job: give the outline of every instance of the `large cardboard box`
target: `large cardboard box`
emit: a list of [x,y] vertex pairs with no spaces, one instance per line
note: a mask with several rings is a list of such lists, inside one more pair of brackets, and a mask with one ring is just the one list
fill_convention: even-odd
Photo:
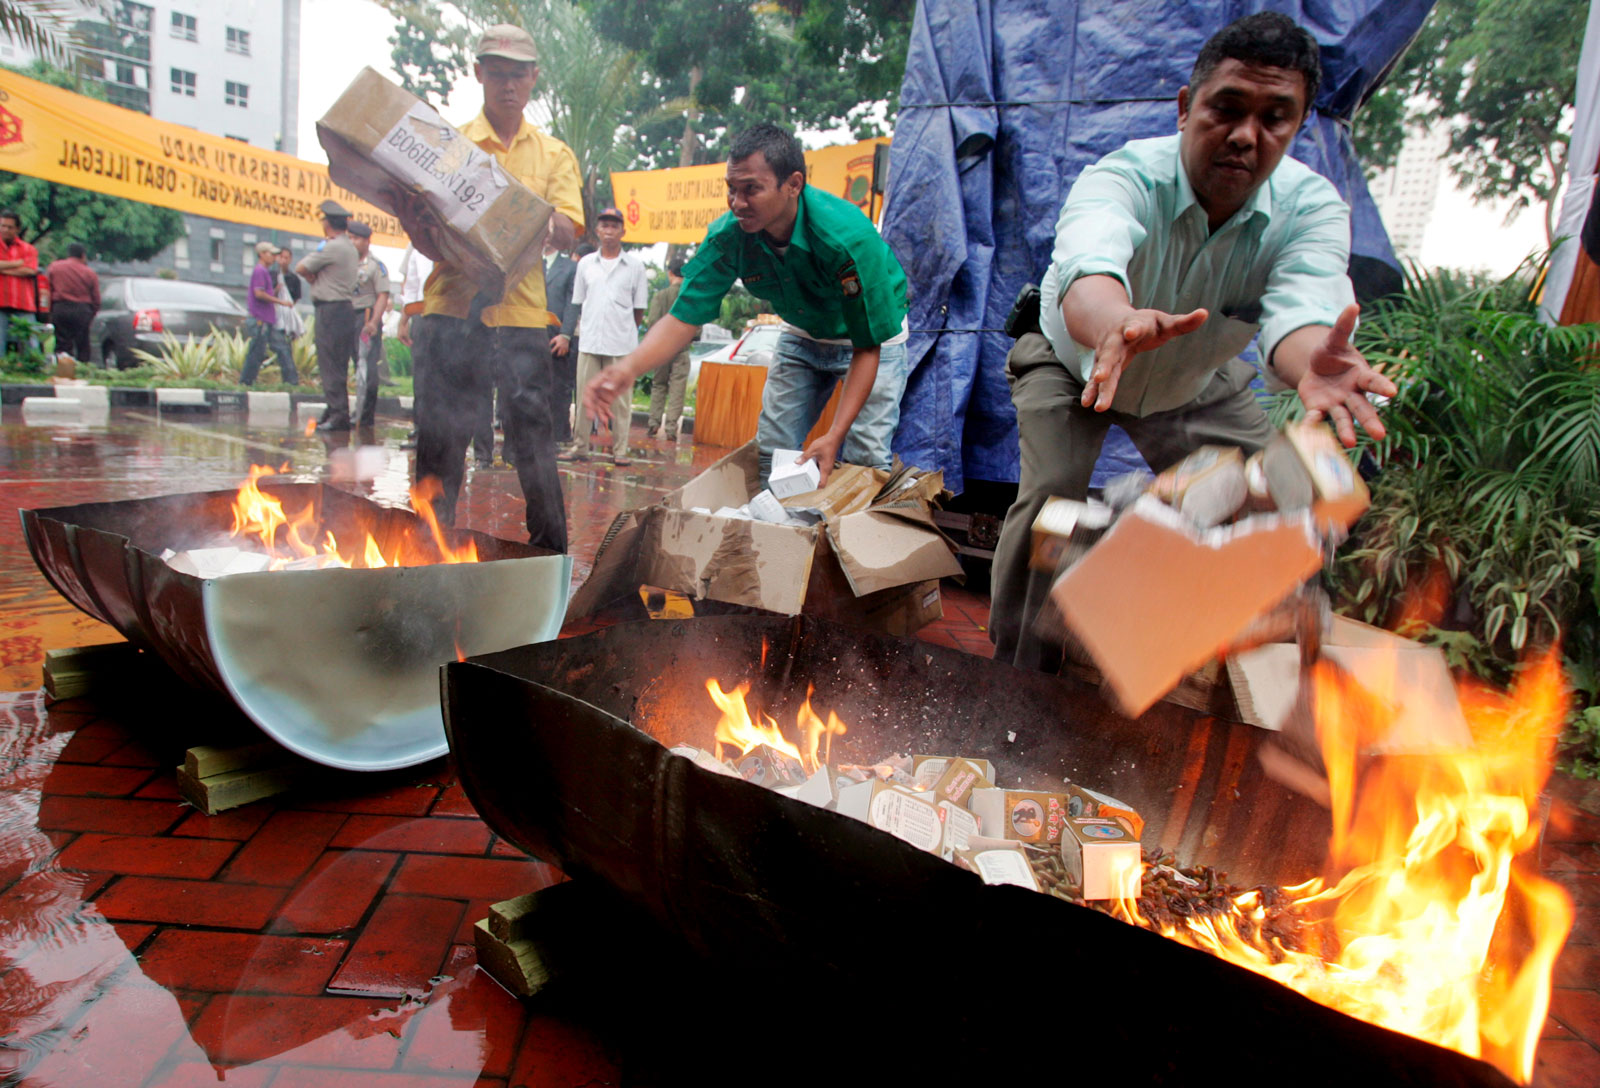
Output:
[[758,452],[753,442],[729,454],[654,505],[620,515],[597,555],[592,572],[569,604],[568,620],[592,614],[618,598],[635,595],[641,585],[679,592],[695,601],[714,601],[788,614],[804,612],[897,634],[908,634],[941,616],[937,579],[961,573],[954,549],[933,524],[932,502],[942,489],[941,474],[897,473],[845,465],[834,473],[825,489],[784,499],[785,507],[822,510],[823,521],[809,526],[775,524],[699,512],[739,506],[760,490]]
[[390,213],[398,213],[402,193],[423,197],[436,215],[437,229],[413,241],[422,249],[464,270],[483,291],[497,298],[524,277],[542,257],[541,239],[553,207],[505,172],[491,154],[477,147],[431,108],[372,69],[364,68],[316,126],[320,143],[328,154],[330,178]]

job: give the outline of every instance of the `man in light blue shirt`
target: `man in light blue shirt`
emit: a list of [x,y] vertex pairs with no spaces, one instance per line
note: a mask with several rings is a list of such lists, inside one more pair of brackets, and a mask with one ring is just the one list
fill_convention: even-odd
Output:
[[1043,279],[1039,332],[1021,335],[1007,362],[1021,445],[1019,494],[1006,519],[994,560],[990,628],[998,657],[1026,667],[1058,671],[1061,650],[1032,629],[1048,595],[1050,575],[1028,570],[1031,526],[1046,498],[1085,498],[1095,461],[1111,424],[1124,428],[1151,467],[1159,472],[1205,443],[1260,449],[1273,432],[1249,385],[1256,371],[1236,356],[1258,332],[1269,384],[1296,389],[1311,418],[1329,420],[1346,446],[1354,446],[1356,424],[1380,438],[1384,431],[1366,393],[1393,395],[1395,388],[1348,343],[1359,313],[1347,274],[1350,244],[1349,209],[1329,182],[1285,153],[1314,101],[1321,75],[1318,48],[1311,36],[1281,13],[1261,12],[1230,23],[1207,42],[1178,98],[1178,135],[1131,142],[1081,173],[1061,212],[1051,266]]

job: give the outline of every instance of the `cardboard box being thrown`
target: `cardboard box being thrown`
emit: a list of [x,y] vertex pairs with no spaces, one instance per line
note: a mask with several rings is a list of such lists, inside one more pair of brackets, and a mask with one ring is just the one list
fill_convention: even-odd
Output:
[[942,474],[903,469],[896,473],[848,465],[836,469],[825,488],[783,500],[787,508],[820,510],[823,519],[814,526],[781,525],[701,513],[744,503],[760,488],[757,447],[753,441],[726,456],[656,504],[622,514],[597,555],[591,575],[570,602],[567,620],[593,614],[615,599],[635,595],[641,585],[676,591],[696,601],[708,600],[790,614],[804,612],[901,636],[942,617],[937,579],[962,573],[953,548],[933,524],[932,503],[942,490]]
[[423,197],[434,216],[434,228],[415,241],[420,249],[464,270],[482,291],[498,298],[523,278],[542,257],[542,237],[553,207],[507,173],[491,154],[467,139],[429,106],[370,68],[364,68],[317,125],[318,139],[328,156],[330,179],[386,211],[397,215],[402,193]]

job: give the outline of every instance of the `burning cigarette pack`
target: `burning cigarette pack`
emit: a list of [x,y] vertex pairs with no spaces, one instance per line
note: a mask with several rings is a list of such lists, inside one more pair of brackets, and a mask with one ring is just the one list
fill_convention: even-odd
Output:
[[810,777],[806,772],[800,760],[767,744],[758,744],[736,760],[733,766],[741,776],[754,784],[774,789],[796,789],[805,785]]
[[1118,899],[1137,899],[1140,895],[1143,866],[1141,848],[1137,838],[1130,834],[1116,819],[1080,816],[1067,818],[1062,824],[1060,837],[1061,855],[1066,867],[1069,880],[1080,889],[1082,898],[1089,900]]
[[1073,797],[1066,793],[1015,790],[996,788],[978,788],[972,791],[970,807],[979,822],[984,836],[1029,843],[1058,843],[1065,821],[1069,818]]
[[1117,799],[1091,789],[1072,783],[1066,783],[1066,790],[1069,798],[1068,807],[1070,817],[1096,817],[1116,820],[1136,840],[1142,836],[1144,820],[1132,807]]
[[953,859],[958,866],[977,873],[986,884],[1010,884],[1039,892],[1043,890],[1030,865],[1025,851],[1018,844],[1004,847],[960,850],[955,852]]

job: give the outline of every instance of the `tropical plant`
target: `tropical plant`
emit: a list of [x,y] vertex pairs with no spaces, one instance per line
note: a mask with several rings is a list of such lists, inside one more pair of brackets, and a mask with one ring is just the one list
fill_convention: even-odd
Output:
[[238,383],[248,354],[250,339],[239,329],[223,330],[213,326],[205,339],[212,349],[213,371],[210,376],[226,382]]
[[303,382],[309,377],[313,377],[318,373],[314,331],[316,318],[312,315],[304,318],[304,333],[291,342],[291,352],[297,374]]
[[71,0],[0,0],[0,36],[5,36],[31,51],[53,59],[66,59],[70,53],[73,21],[83,16],[85,5]]
[[166,379],[199,380],[214,378],[216,370],[216,350],[211,337],[196,338],[192,333],[181,338],[170,332],[163,332],[159,351],[151,352],[138,348],[132,349],[132,354],[153,371],[154,377]]

